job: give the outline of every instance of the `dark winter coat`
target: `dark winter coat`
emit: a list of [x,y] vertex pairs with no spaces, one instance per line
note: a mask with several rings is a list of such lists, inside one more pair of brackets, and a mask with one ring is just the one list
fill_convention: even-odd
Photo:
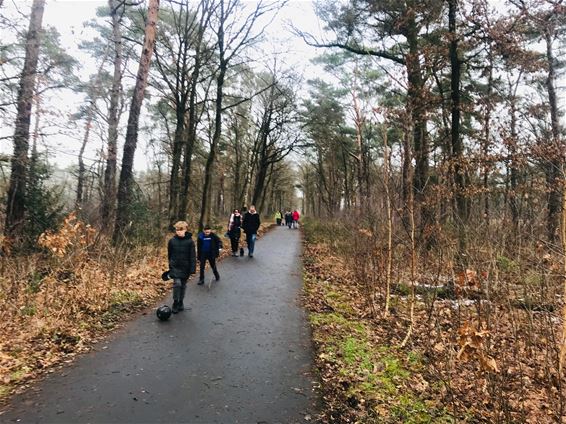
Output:
[[[211,233],[210,236],[211,240],[211,244],[210,248],[209,253],[212,257],[217,258],[223,245],[220,239],[215,233]],[[203,245],[205,236],[203,232],[198,234],[197,243],[197,253],[199,261],[205,260],[205,253],[207,253],[203,251]]]
[[190,232],[186,232],[184,237],[180,237],[176,235],[169,240],[168,247],[169,275],[170,278],[177,278],[186,279],[192,274],[196,272],[196,260],[195,245]]
[[260,226],[260,218],[258,213],[253,213],[247,212],[244,216],[242,226],[242,228],[247,235],[256,234]]
[[240,235],[240,230],[242,222],[242,217],[240,214],[236,215],[232,214],[229,222],[228,229],[228,235],[230,238],[234,238],[239,239]]

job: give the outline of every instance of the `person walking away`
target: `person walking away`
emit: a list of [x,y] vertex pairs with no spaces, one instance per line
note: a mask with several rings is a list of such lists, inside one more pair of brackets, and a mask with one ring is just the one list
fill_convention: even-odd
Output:
[[228,225],[228,234],[230,239],[231,245],[232,256],[236,257],[237,255],[241,233],[242,217],[238,209],[234,209],[230,217]]
[[292,214],[293,229],[294,228],[298,228],[298,223],[300,216],[299,212],[296,210],[294,210]]
[[246,234],[246,240],[248,248],[248,257],[253,258],[255,243],[257,236],[257,232],[259,228],[260,224],[260,219],[259,215],[256,210],[254,205],[251,205],[248,212],[244,216],[242,226],[243,229]]
[[175,313],[184,310],[184,300],[187,281],[191,274],[196,273],[196,264],[195,245],[192,239],[192,235],[188,230],[188,224],[184,221],[179,221],[174,224],[175,234],[168,242],[168,251],[169,277],[173,279],[173,301],[172,312]]
[[276,211],[275,215],[274,216],[276,223],[277,226],[280,226],[281,224],[281,222],[282,216],[280,211]]
[[220,239],[216,234],[212,232],[211,227],[207,225],[204,227],[203,232],[199,233],[197,240],[197,251],[200,267],[200,273],[198,285],[204,285],[204,278],[206,261],[208,261],[214,274],[216,280],[217,282],[220,278],[216,265],[216,258],[218,258],[222,247],[222,243]]

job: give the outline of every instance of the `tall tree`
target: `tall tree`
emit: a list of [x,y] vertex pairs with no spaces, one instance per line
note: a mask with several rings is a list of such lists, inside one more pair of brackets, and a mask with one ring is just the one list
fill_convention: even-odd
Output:
[[[423,233],[434,219],[433,212],[426,199],[430,184],[429,167],[430,144],[428,132],[426,75],[423,66],[423,53],[426,49],[423,33],[438,16],[443,2],[436,0],[417,1],[413,0],[402,2],[391,0],[376,2],[372,0],[362,0],[343,3],[326,3],[318,11],[319,15],[327,24],[327,28],[335,33],[335,39],[328,42],[315,41],[311,36],[302,34],[307,43],[320,47],[340,48],[356,54],[378,57],[403,66],[407,75],[406,108],[411,117],[411,134],[415,164],[413,176],[413,186],[415,193],[415,199],[420,206],[420,228]],[[372,40],[379,40],[381,45],[390,46],[386,48],[369,44]],[[390,37],[391,43],[381,43],[386,37]],[[404,37],[405,43],[398,42],[398,36]]]
[[459,248],[462,253],[465,251],[466,243],[465,233],[469,216],[469,208],[466,193],[465,173],[463,167],[463,144],[460,132],[461,106],[461,97],[460,86],[462,61],[459,50],[459,35],[457,32],[457,22],[458,0],[447,0],[448,6],[448,33],[449,37],[450,77],[451,121],[450,134],[451,132],[451,162],[453,165],[453,185],[456,191],[455,196],[457,215],[457,221],[459,244]]
[[204,184],[199,221],[199,228],[209,221],[211,214],[212,192],[211,188],[217,151],[222,134],[222,120],[224,105],[224,87],[226,75],[230,64],[237,55],[260,39],[264,32],[265,26],[254,32],[254,28],[260,17],[272,11],[278,6],[277,2],[271,3],[260,1],[255,5],[249,13],[242,15],[244,8],[240,0],[219,0],[215,18],[217,42],[218,71],[216,77],[216,95],[215,100],[214,131],[212,137],[209,154],[205,166]]
[[561,186],[564,182],[563,168],[566,161],[566,145],[559,119],[558,97],[556,88],[557,72],[557,62],[554,43],[563,36],[566,25],[566,7],[562,1],[544,0],[512,0],[511,3],[515,5],[526,19],[528,36],[543,41],[545,49],[544,54],[546,69],[546,76],[544,84],[547,91],[548,111],[550,118],[550,134],[544,136],[541,145],[543,164],[546,180],[547,202],[547,238],[554,243],[558,240],[562,191]]
[[298,121],[294,99],[296,94],[280,80],[275,71],[270,79],[270,88],[260,96],[261,110],[257,134],[253,150],[257,170],[252,198],[252,204],[257,205],[262,209],[269,172],[273,165],[281,161],[293,150],[299,139],[293,131],[294,124]]
[[39,57],[40,35],[45,4],[45,0],[33,0],[29,28],[26,38],[26,49],[24,65],[21,76],[17,102],[17,113],[15,125],[14,144],[10,181],[7,199],[5,233],[12,236],[18,236],[21,232],[25,211],[25,194],[28,165],[28,156],[32,101],[35,87],[37,65]]
[[132,197],[133,173],[133,164],[137,141],[139,122],[139,117],[146,87],[152,54],[154,49],[159,7],[159,0],[149,0],[147,18],[144,39],[134,91],[130,107],[119,182],[118,186],[117,207],[115,225],[113,236],[114,241],[118,241],[124,236],[128,226],[130,208]]
[[212,54],[212,49],[207,49],[204,37],[213,9],[213,2],[208,0],[200,2],[195,12],[189,8],[189,1],[178,2],[175,8],[168,8],[162,15],[155,54],[156,58],[156,69],[160,76],[156,84],[173,110],[175,121],[171,153],[171,175],[169,183],[169,222],[185,219],[188,200],[193,151],[196,138],[198,119],[197,101],[202,68],[209,60]]
[[106,159],[106,163],[104,175],[101,215],[101,224],[104,229],[108,229],[114,210],[116,199],[116,181],[117,159],[118,126],[120,113],[119,107],[122,89],[121,83],[122,79],[122,64],[123,60],[122,47],[121,21],[125,10],[125,1],[121,0],[108,0],[112,25],[112,42],[114,55],[113,66],[112,84],[110,91],[110,98],[108,112],[108,133]]

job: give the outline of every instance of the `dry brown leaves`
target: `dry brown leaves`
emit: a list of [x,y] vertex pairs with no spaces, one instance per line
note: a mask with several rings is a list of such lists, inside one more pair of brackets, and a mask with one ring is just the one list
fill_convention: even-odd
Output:
[[[511,422],[548,423],[560,422],[560,388],[566,388],[566,377],[558,374],[557,363],[558,336],[561,332],[560,307],[553,311],[530,311],[514,307],[510,303],[494,298],[488,301],[480,297],[472,300],[466,298],[466,290],[480,293],[488,284],[492,291],[502,284],[482,269],[469,269],[455,277],[455,284],[464,288],[457,300],[435,299],[433,305],[419,297],[415,310],[414,331],[407,348],[422,354],[426,367],[419,373],[414,374],[412,388],[419,392],[421,398],[434,402],[450,411],[458,422]],[[353,259],[346,254],[339,256],[329,243],[306,244],[305,257],[305,277],[327,282],[332,287],[346,288],[351,298],[351,313],[359,319],[370,319],[364,297],[367,293],[352,275]],[[360,418],[360,405],[349,405],[342,395],[349,383],[337,373],[338,366],[331,355],[324,354],[315,358],[324,384],[322,390],[328,412],[323,419],[336,422],[340,420],[370,422],[367,418]],[[394,298],[391,314],[387,317],[374,317],[371,336],[376,346],[398,345],[408,329],[408,298],[398,294]],[[308,291],[304,299],[311,312],[332,312],[334,305],[324,295],[326,289],[319,284],[311,284],[307,282]],[[396,277],[402,281],[407,270],[395,269]],[[543,265],[552,271],[551,259],[543,257]],[[326,328],[328,335],[332,335],[333,328]],[[383,416],[391,409],[385,405]],[[514,290],[513,282],[507,286]],[[369,235],[360,233],[361,238]]]
[[[59,231],[43,234],[37,242],[51,253],[47,256],[39,254],[23,259],[2,258],[5,272],[0,277],[0,320],[4,323],[0,328],[0,402],[5,401],[11,393],[23,390],[37,378],[52,370],[56,366],[71,362],[77,354],[88,351],[92,345],[124,322],[137,311],[153,304],[170,289],[170,283],[161,281],[161,274],[167,267],[165,238],[162,248],[141,248],[117,251],[109,246],[93,246],[95,230],[77,219],[76,215],[72,214],[67,217]],[[260,227],[260,235],[266,232],[272,225],[268,224]],[[15,277],[16,270],[25,269],[25,274]],[[230,254],[228,249],[224,249],[223,256]]]

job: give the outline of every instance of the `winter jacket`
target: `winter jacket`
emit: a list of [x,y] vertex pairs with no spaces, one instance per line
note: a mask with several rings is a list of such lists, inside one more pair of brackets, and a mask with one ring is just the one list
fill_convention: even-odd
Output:
[[228,231],[229,231],[240,228],[242,224],[242,218],[241,214],[235,215],[236,214],[231,214],[229,221],[228,227]]
[[[203,231],[198,235],[197,242],[197,253],[199,261],[201,261],[210,256],[216,258],[220,255],[220,250],[222,247],[222,242],[218,236],[214,233],[212,233],[208,236],[205,235]],[[208,251],[205,251],[204,248],[207,243],[210,243]]]
[[292,214],[292,218],[294,221],[298,221],[300,216],[298,212],[299,211],[294,211]]
[[195,245],[192,239],[192,235],[190,232],[186,232],[184,237],[180,238],[177,234],[168,241],[168,251],[169,273],[170,278],[177,278],[186,279],[192,274],[196,272],[196,262]]
[[244,216],[243,220],[242,227],[244,231],[247,235],[256,234],[259,228],[260,224],[260,218],[258,213],[253,213],[247,212]]

